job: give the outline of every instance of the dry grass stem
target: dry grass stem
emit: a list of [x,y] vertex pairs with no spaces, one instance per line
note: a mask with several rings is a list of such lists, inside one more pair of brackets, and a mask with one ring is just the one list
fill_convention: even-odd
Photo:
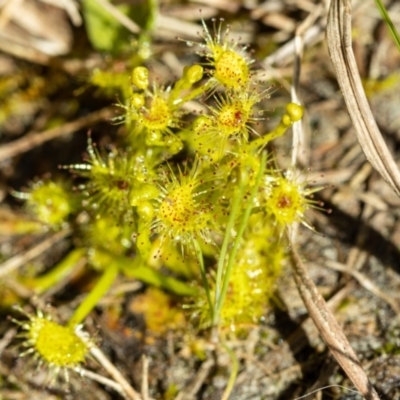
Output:
[[[296,331],[291,334],[287,340],[287,344],[286,345],[289,351],[293,352],[294,355],[298,354],[304,347],[307,343],[307,341],[311,343],[315,343],[319,333],[317,328],[313,321],[310,317],[307,317],[302,323]],[[329,309],[333,311],[337,309],[343,301],[354,289],[355,285],[354,281],[352,281],[342,288],[333,296],[327,301],[327,305]],[[273,351],[282,351],[279,347],[278,349]],[[305,331],[307,335],[307,339],[304,336]]]
[[15,336],[17,332],[18,331],[14,328],[10,328],[4,333],[2,338],[0,340],[0,358],[5,348],[8,346]]
[[209,375],[211,370],[215,364],[213,359],[209,359],[202,364],[199,370],[193,380],[187,388],[181,391],[175,399],[176,400],[183,400],[190,399],[194,398],[206,380]]
[[[295,53],[295,39],[292,39],[287,43],[278,48],[276,51],[266,57],[263,61],[264,68],[268,70],[271,65],[282,66],[288,63],[292,60]],[[312,25],[304,34],[304,42],[305,46],[309,46],[314,45],[319,42],[323,39],[323,27],[319,25]]]
[[[304,35],[307,31],[315,22],[322,12],[322,6],[318,5],[308,16],[296,29],[296,32],[294,40],[295,48],[295,60],[293,70],[293,80],[291,88],[291,101],[297,104],[302,104],[299,97],[299,92],[301,69],[304,46]],[[304,131],[303,120],[301,120],[293,125],[292,130],[293,134],[292,157],[292,165],[295,166],[299,160],[302,165],[308,165],[309,149],[305,142],[306,142],[306,136]]]
[[29,261],[39,256],[44,252],[54,246],[54,244],[68,236],[71,232],[71,229],[66,229],[51,235],[53,236],[48,237],[22,254],[19,254],[7,260],[0,265],[0,279],[8,275]]
[[87,126],[92,126],[96,123],[111,118],[114,114],[114,107],[106,107],[76,120],[43,132],[32,132],[21,138],[0,147],[0,162],[25,152],[48,141],[64,135],[70,134],[79,130]]
[[366,400],[379,400],[378,395],[368,378],[359,361],[357,356],[351,347],[342,329],[337,322],[333,314],[327,306],[325,301],[309,276],[300,256],[296,248],[292,242],[291,249],[292,267],[297,287],[310,316],[317,327],[321,335],[331,351],[335,358],[358,390],[362,393]]
[[102,7],[113,17],[123,26],[133,33],[139,33],[140,31],[140,27],[133,21],[123,13],[116,7],[110,2],[105,0],[96,0],[98,4]]
[[102,376],[89,370],[82,368],[77,368],[76,371],[82,376],[88,378],[101,384],[105,386],[107,386],[113,389],[123,396],[126,397],[121,385],[112,380]]
[[121,373],[109,360],[105,355],[96,345],[90,344],[90,353],[110,375],[114,381],[118,383],[129,400],[142,400],[141,396],[131,386],[126,379]]
[[0,40],[0,50],[3,52],[19,59],[34,63],[39,65],[51,67],[55,69],[63,71],[70,75],[76,75],[77,73],[90,71],[102,64],[102,59],[96,55],[88,57],[86,60],[76,59],[65,59],[48,55],[33,47],[28,47],[18,43],[5,40]]
[[142,357],[142,365],[143,363],[142,370],[142,377],[141,392],[143,400],[149,400],[149,395],[148,378],[148,374],[149,362],[148,358],[144,355]]
[[372,293],[390,305],[391,308],[395,311],[397,315],[400,315],[400,307],[396,300],[391,297],[384,292],[377,286],[367,277],[363,274],[356,270],[348,267],[348,266],[338,262],[330,260],[326,260],[325,263],[326,266],[333,269],[350,275],[359,282],[359,284]]
[[343,95],[360,144],[367,158],[375,168],[390,185],[395,192],[400,196],[400,173],[396,164],[383,139],[375,120],[367,100],[361,81],[352,47],[351,34],[351,4],[349,0],[332,0],[328,20],[326,35],[327,44],[332,62],[336,71],[337,79]]

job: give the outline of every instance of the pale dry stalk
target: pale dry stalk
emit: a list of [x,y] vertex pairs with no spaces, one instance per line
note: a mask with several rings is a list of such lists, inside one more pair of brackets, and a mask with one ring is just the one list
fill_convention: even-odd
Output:
[[351,4],[350,0],[332,0],[328,17],[328,22],[326,32],[326,40],[332,63],[336,71],[337,79],[357,135],[358,140],[364,152],[366,157],[372,165],[390,185],[399,197],[400,195],[400,172],[384,140],[369,106],[357,67],[355,57],[352,49],[351,32]]
[[291,247],[292,266],[297,287],[309,314],[327,345],[335,358],[350,379],[366,400],[379,400],[379,396],[369,380],[348,340],[343,331],[312,280],[309,276],[300,256],[297,251],[295,246],[292,242]]

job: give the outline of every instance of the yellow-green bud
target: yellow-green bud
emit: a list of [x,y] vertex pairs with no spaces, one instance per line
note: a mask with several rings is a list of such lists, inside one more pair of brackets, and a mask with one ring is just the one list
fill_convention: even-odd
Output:
[[149,72],[147,68],[143,67],[135,67],[132,73],[132,83],[138,88],[144,90],[149,86]]
[[281,119],[282,124],[286,127],[290,127],[292,125],[293,121],[291,117],[287,114],[284,114],[282,117],[282,121]]
[[131,107],[138,109],[139,109],[144,106],[145,103],[145,99],[143,94],[138,93],[134,93],[131,97]]
[[137,206],[137,211],[139,215],[143,220],[150,221],[153,219],[154,213],[154,209],[151,203],[147,201],[143,202]]
[[296,122],[300,120],[302,118],[304,110],[304,107],[294,103],[290,103],[286,105],[286,110],[290,117],[292,121],[292,122]]
[[186,66],[184,69],[184,76],[187,81],[191,84],[193,84],[201,80],[203,76],[203,69],[204,68],[199,65],[194,65],[190,66]]

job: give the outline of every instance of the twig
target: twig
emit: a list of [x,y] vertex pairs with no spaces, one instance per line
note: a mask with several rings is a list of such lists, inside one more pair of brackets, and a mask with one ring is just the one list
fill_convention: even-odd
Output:
[[76,1],[72,0],[40,0],[44,3],[47,3],[65,10],[73,24],[73,25],[78,26],[82,25],[82,18],[79,12],[79,7]]
[[78,73],[83,72],[91,71],[98,66],[102,65],[103,61],[101,57],[97,54],[90,54],[87,59],[71,58],[52,57],[33,47],[27,47],[22,44],[5,40],[0,40],[0,50],[14,57],[37,64],[46,66],[63,71],[70,75],[76,76]]
[[142,379],[141,392],[143,400],[149,400],[148,389],[148,372],[149,362],[148,358],[144,355],[142,357]]
[[309,276],[300,256],[295,247],[294,243],[291,243],[291,249],[292,267],[297,287],[310,316],[313,320],[325,342],[338,362],[355,386],[367,400],[378,400],[379,396],[373,387],[361,365],[355,353],[335,318],[333,314],[327,306],[325,301]]
[[113,116],[114,107],[107,107],[100,110],[58,127],[42,132],[32,132],[21,138],[10,143],[4,145],[0,147],[0,162],[29,150],[46,142],[55,138],[75,132],[87,126],[93,125],[99,121],[108,119]]
[[326,39],[332,63],[336,71],[337,79],[342,92],[360,144],[367,158],[375,168],[390,185],[399,197],[400,195],[400,173],[393,158],[388,149],[383,139],[370,108],[363,88],[352,48],[351,35],[351,4],[349,0],[332,0],[328,17],[328,21],[326,33]]
[[110,2],[105,0],[96,0],[98,4],[102,7],[123,26],[133,33],[139,33],[140,31],[140,27],[132,20],[123,13],[116,7]]
[[[291,61],[295,52],[295,38],[286,43],[277,50],[264,59],[262,63],[265,69],[268,70],[272,65],[279,66],[286,64]],[[314,45],[323,39],[323,26],[319,25],[312,25],[304,34],[304,45],[309,46]]]
[[128,397],[129,399],[134,400],[142,400],[141,396],[134,390],[125,378],[117,368],[113,365],[99,348],[93,344],[91,344],[90,351],[91,354],[110,375],[121,387],[123,391]]
[[22,254],[19,254],[5,261],[4,263],[0,264],[0,278],[5,276],[29,261],[38,256],[44,252],[52,247],[57,242],[61,240],[67,236],[71,233],[71,229],[65,229],[52,235]]
[[327,260],[326,265],[330,268],[350,275],[360,283],[364,288],[372,293],[390,305],[392,309],[396,312],[397,315],[400,315],[400,307],[396,301],[384,292],[378,287],[368,278],[364,275],[355,269],[351,269],[347,266],[343,264],[331,260]]
[[[279,352],[283,350],[295,355],[302,351],[306,345],[311,344],[312,347],[315,347],[317,342],[318,330],[309,315],[294,332],[288,337],[286,342],[284,342],[274,351]],[[335,311],[354,288],[355,284],[354,280],[349,282],[327,301],[327,305],[331,311]],[[271,352],[271,357],[274,355]]]
[[125,394],[121,386],[121,385],[110,379],[102,376],[89,370],[82,368],[76,368],[76,372],[78,372],[81,376],[86,377],[103,385],[112,388],[123,396]]
[[215,364],[213,359],[209,359],[203,363],[197,373],[193,380],[186,389],[182,390],[174,400],[180,400],[191,399],[195,397],[209,375],[211,370]]
[[11,329],[8,329],[0,340],[0,359],[4,350],[9,344],[15,336],[17,332],[18,331],[14,328],[9,328]]
[[5,26],[9,23],[13,13],[16,8],[17,10],[19,6],[20,7],[23,0],[8,0],[4,6],[0,7],[0,30],[4,29]]
[[194,39],[198,39],[201,33],[203,28],[199,25],[191,22],[186,21],[176,18],[161,14],[158,14],[156,18],[156,25],[158,29],[163,29],[174,32],[174,34],[183,35]]

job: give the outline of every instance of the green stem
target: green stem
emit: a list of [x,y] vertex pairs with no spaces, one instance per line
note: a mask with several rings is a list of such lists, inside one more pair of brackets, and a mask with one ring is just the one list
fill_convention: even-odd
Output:
[[181,101],[176,105],[176,108],[178,108],[182,106],[185,103],[203,94],[208,90],[210,86],[207,81],[207,83],[204,85],[200,86],[197,88],[193,90],[185,96],[181,97]]
[[103,274],[97,282],[94,287],[75,311],[68,323],[69,327],[74,327],[82,322],[85,318],[93,309],[97,305],[99,301],[105,294],[109,289],[115,280],[118,274],[119,270],[117,263],[112,263],[108,265]]
[[195,248],[196,254],[198,258],[203,284],[205,290],[211,316],[211,321],[213,321],[213,305],[212,303],[210,287],[208,282],[204,265],[204,262],[201,248],[197,240],[193,238],[193,244]]
[[70,274],[73,269],[84,256],[86,252],[86,250],[82,248],[78,248],[73,250],[59,263],[52,269],[47,273],[37,278],[32,281],[32,285],[34,288],[35,292],[39,293],[39,294],[44,292],[59,282]]
[[280,136],[282,136],[293,123],[298,121],[303,117],[304,107],[294,103],[288,103],[286,106],[286,113],[282,117],[280,122],[276,128],[272,131],[257,139],[251,142],[248,146],[250,150],[258,148],[262,149],[267,144],[272,140]]
[[239,178],[239,186],[235,197],[234,197],[226,229],[226,231],[221,249],[218,262],[217,271],[217,275],[215,287],[215,298],[214,302],[213,323],[214,327],[218,324],[219,316],[219,311],[221,307],[219,305],[224,301],[221,298],[221,293],[222,279],[224,271],[225,260],[233,228],[234,228],[235,221],[241,205],[245,191],[245,185],[243,180]]
[[237,376],[239,369],[239,363],[237,358],[234,352],[224,343],[222,345],[227,352],[231,360],[232,369],[231,372],[227,386],[221,398],[221,400],[228,400],[233,388],[236,381]]
[[261,157],[260,166],[259,170],[257,174],[255,183],[252,189],[249,200],[239,227],[231,252],[230,251],[228,262],[225,273],[223,277],[223,284],[220,297],[216,303],[215,315],[219,316],[225,299],[228,288],[229,283],[231,274],[238,250],[245,230],[247,226],[250,215],[253,208],[253,201],[259,189],[266,166],[266,153],[264,152]]
[[285,124],[281,121],[277,127],[272,131],[257,139],[251,142],[248,146],[250,150],[258,148],[263,148],[271,141],[278,137],[282,136],[287,130],[291,125],[287,125]]
[[393,23],[386,9],[381,0],[375,0],[375,2],[381,14],[382,18],[386,24],[397,46],[399,51],[400,51],[400,36]]
[[[115,263],[126,277],[137,279],[154,286],[165,289],[175,294],[185,296],[194,296],[198,295],[198,291],[194,288],[181,281],[169,276],[166,276],[150,267],[148,267],[141,257],[137,257],[134,259],[122,256],[113,256],[109,263]],[[110,256],[105,253],[101,256]]]

